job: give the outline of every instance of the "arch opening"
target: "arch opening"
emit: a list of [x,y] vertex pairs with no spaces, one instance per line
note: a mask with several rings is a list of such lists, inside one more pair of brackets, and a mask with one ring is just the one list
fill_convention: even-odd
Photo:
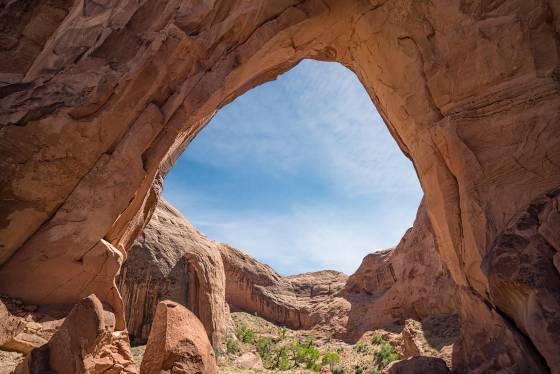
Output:
[[165,178],[163,197],[183,213],[195,227],[211,238],[244,250],[283,275],[330,269],[352,274],[369,252],[396,246],[407,229],[412,226],[422,196],[422,192],[411,162],[404,156],[391,136],[361,83],[351,71],[338,63],[304,60],[274,81],[253,88],[220,110],[189,145]]

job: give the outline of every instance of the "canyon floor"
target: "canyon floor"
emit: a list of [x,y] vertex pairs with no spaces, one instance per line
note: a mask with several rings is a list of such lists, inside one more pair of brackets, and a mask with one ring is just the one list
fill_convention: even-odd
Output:
[[[258,316],[243,312],[235,312],[231,314],[236,332],[228,336],[226,351],[217,354],[218,372],[222,374],[287,372],[292,373],[312,373],[317,372],[328,373],[367,374],[380,373],[387,364],[411,355],[420,353],[427,356],[440,357],[451,367],[451,350],[459,335],[456,315],[436,315],[421,321],[407,320],[404,325],[394,325],[368,332],[358,341],[352,344],[315,331],[303,330],[294,330],[274,324]],[[135,362],[140,365],[146,346],[142,345],[131,348]]]

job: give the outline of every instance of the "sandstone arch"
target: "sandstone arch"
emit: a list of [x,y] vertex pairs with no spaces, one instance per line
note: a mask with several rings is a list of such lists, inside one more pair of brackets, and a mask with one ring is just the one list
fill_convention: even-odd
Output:
[[[544,350],[531,342],[533,326],[492,304],[492,279],[480,266],[493,241],[518,211],[525,209],[533,198],[560,186],[558,55],[560,5],[555,0],[479,1],[409,0],[387,1],[298,0],[258,1],[180,0],[135,1],[51,0],[7,3],[1,10],[2,42],[0,73],[0,152],[1,160],[0,291],[36,303],[72,303],[94,292],[118,312],[123,307],[113,279],[131,243],[154,209],[161,179],[175,159],[217,109],[255,85],[271,79],[306,57],[341,62],[357,74],[404,153],[412,159],[425,193],[426,205],[440,253],[460,289],[465,358],[471,370],[541,371],[546,365],[558,372],[557,346]],[[558,324],[558,304],[547,304],[553,320]],[[519,304],[532,308],[543,308],[525,297]],[[558,342],[558,328],[544,340]],[[497,353],[495,340],[503,343]],[[540,269],[530,268],[536,278]],[[558,280],[558,272],[549,275]]]

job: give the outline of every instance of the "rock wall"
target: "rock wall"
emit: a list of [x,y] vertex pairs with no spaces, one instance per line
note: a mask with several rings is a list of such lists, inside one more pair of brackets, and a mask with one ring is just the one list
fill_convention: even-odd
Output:
[[[258,83],[273,79],[305,57],[341,62],[357,74],[404,153],[413,161],[425,194],[426,207],[438,249],[459,289],[458,296],[465,343],[464,355],[472,372],[484,372],[488,367],[519,371],[560,370],[539,342],[512,323],[516,315],[491,299],[497,280],[482,269],[482,262],[513,216],[536,198],[560,186],[559,54],[560,6],[556,0],[463,1],[361,0],[198,1],[168,0],[140,1],[48,1],[7,2],[1,9],[0,100],[0,291],[29,303],[75,303],[93,292],[117,312],[119,328],[123,328],[122,303],[113,279],[135,238],[154,210],[160,179],[215,111]],[[539,292],[515,305],[524,309],[546,301]],[[558,277],[557,269],[546,266],[547,275],[532,268],[530,278]],[[495,341],[500,341],[508,359],[495,360]]]
[[344,290],[341,294],[350,304],[347,330],[350,336],[357,338],[365,331],[385,326],[395,322],[402,322],[408,318],[420,320],[428,316],[439,314],[452,314],[458,312],[457,288],[447,268],[438,253],[431,227],[423,202],[419,209],[413,227],[408,230],[395,248],[370,254],[365,257],[356,272],[350,276]]
[[280,276],[269,266],[261,263],[245,253],[224,243],[220,248],[224,265],[226,281],[226,299],[233,310],[241,310],[252,313],[293,329],[309,329],[315,327],[317,321],[311,319],[309,315],[312,309],[319,304],[331,298],[343,289],[347,276],[342,273],[328,270],[285,277]]
[[171,300],[187,307],[201,320],[213,345],[218,347],[225,342],[225,333],[227,312],[225,300],[225,281],[223,265],[217,245],[198,232],[179,212],[163,200],[160,199],[150,221],[132,247],[118,279],[118,285],[124,302],[127,327],[133,344],[146,344],[158,303],[164,300]]

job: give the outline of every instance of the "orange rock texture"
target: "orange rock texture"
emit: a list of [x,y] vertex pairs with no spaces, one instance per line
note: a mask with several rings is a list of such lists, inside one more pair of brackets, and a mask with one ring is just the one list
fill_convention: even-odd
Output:
[[[526,239],[528,247],[507,241],[515,217],[529,208],[533,200],[560,187],[559,52],[560,4],[553,0],[482,1],[342,0],[215,1],[171,0],[133,1],[9,1],[0,11],[0,203],[0,292],[34,304],[75,303],[93,293],[115,310],[117,330],[124,329],[123,304],[114,279],[132,243],[153,212],[163,176],[191,140],[217,110],[255,85],[273,79],[305,58],[340,62],[356,73],[403,151],[413,162],[425,194],[425,206],[438,251],[457,286],[465,359],[469,371],[560,372],[555,342],[560,319],[557,307],[558,248],[547,235]],[[514,271],[507,270],[516,259],[533,264]],[[544,239],[550,247],[544,253],[537,243]]]
[[219,249],[219,244],[209,240],[201,234],[176,210],[162,199],[157,205],[150,221],[132,247],[118,279],[118,285],[124,301],[127,328],[133,343],[143,343],[147,340],[158,303],[164,300],[171,300],[187,307],[201,320],[213,345],[219,347],[225,343],[225,330],[227,323],[228,313],[225,298],[225,276]]
[[149,337],[147,346],[142,360],[141,373],[148,374],[174,373],[179,374],[215,374],[217,371],[214,351],[209,341],[204,327],[194,314],[181,305],[171,301],[163,301],[158,304]]

